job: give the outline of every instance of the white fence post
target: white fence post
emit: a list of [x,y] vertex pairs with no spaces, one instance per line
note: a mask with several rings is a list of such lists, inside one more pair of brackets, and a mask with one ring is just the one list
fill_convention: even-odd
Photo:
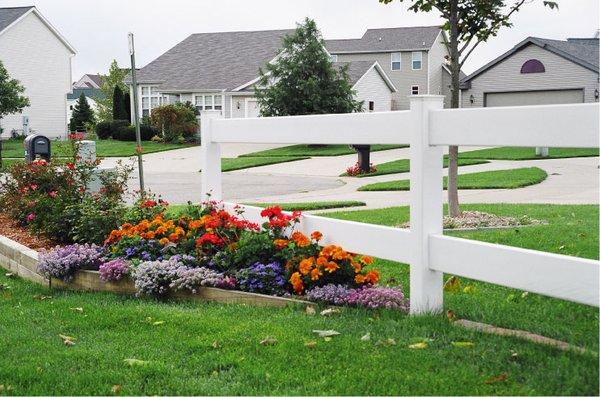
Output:
[[221,157],[221,153],[220,144],[212,141],[212,129],[211,125],[213,119],[221,117],[221,111],[202,111],[200,119],[201,145],[201,201],[212,200],[222,201]]
[[443,230],[443,150],[441,146],[429,146],[429,111],[443,108],[443,96],[435,95],[418,95],[410,97],[410,108],[413,122],[411,124],[412,136],[410,144],[410,227],[414,245],[413,259],[410,265],[410,314],[436,313],[443,310],[443,273],[430,270],[429,265],[429,234],[442,234]]

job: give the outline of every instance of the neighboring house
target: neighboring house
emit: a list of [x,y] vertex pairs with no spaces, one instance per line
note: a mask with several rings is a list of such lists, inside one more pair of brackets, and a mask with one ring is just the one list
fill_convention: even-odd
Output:
[[417,94],[440,94],[446,96],[445,105],[450,106],[450,94],[449,85],[444,83],[448,76],[443,75],[449,71],[443,68],[448,51],[446,45],[446,36],[440,26],[426,26],[422,27],[409,27],[374,29],[368,29],[360,39],[348,39],[326,40],[326,47],[334,61],[346,62],[367,61],[377,61],[398,91],[392,95],[391,110],[403,110],[409,108],[409,96]]
[[71,90],[72,79],[71,72],[71,58],[76,54],[75,50],[68,42],[34,6],[26,7],[0,8],[0,58],[11,77],[17,79],[25,88],[25,95],[30,99],[30,106],[24,109],[22,113],[7,116],[0,121],[4,133],[2,137],[7,139],[12,131],[22,134],[24,117],[28,118],[30,131],[42,134],[53,138],[67,136],[67,95]]
[[98,109],[97,99],[102,99],[105,97],[104,93],[100,90],[96,88],[73,88],[72,93],[67,94],[67,120],[70,121],[74,106],[75,106],[82,92],[85,95],[86,99],[92,110],[96,113]]
[[[260,112],[252,89],[259,79],[259,69],[275,59],[281,46],[283,35],[292,34],[295,30],[271,30],[262,31],[206,33],[192,35],[138,71],[137,76],[140,112],[143,117],[151,114],[152,109],[163,104],[190,101],[199,111],[208,110],[221,110],[225,118],[234,117],[256,117]],[[351,83],[357,92],[357,99],[365,101],[365,110],[383,111],[397,109],[393,105],[401,96],[407,105],[411,89],[398,96],[398,87],[388,70],[391,65],[387,60],[384,65],[376,58],[346,59],[338,56],[337,62],[349,63],[349,72]],[[427,62],[427,50],[421,59],[420,71],[410,71],[411,75],[426,74],[430,67]],[[426,84],[427,78],[416,81],[409,80],[420,93],[430,92],[415,86]],[[440,86],[437,92],[441,92],[441,64],[445,53],[439,52],[439,83],[432,82]],[[429,40],[435,44],[441,35],[440,27],[436,27],[436,35]],[[326,49],[331,44],[327,40]],[[435,47],[431,43],[427,49]]]
[[102,82],[102,76],[99,74],[84,74],[77,82],[73,83],[73,88],[89,88],[100,89]]
[[529,37],[510,50],[482,67],[461,81],[461,107],[483,107],[535,105],[592,102],[597,102],[599,97],[599,38],[571,38],[566,41]]

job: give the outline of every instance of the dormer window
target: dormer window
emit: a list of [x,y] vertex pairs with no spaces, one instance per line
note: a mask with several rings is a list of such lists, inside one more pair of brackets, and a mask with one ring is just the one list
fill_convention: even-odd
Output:
[[528,60],[524,63],[523,64],[521,68],[521,74],[536,73],[543,73],[545,72],[545,68],[541,61],[540,61],[536,59],[531,59],[529,60]]

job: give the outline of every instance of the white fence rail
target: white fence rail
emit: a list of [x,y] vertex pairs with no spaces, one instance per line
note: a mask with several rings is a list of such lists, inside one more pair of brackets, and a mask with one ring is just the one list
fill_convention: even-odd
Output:
[[[410,144],[411,180],[410,230],[302,215],[300,227],[306,234],[318,229],[325,235],[324,244],[340,244],[350,251],[410,264],[410,283],[411,313],[437,312],[443,309],[443,272],[599,307],[600,293],[600,262],[573,257],[461,239],[442,235],[443,181],[443,145],[559,147],[599,147],[600,107],[596,104],[560,105],[517,107],[444,110],[442,96],[412,96],[410,111],[351,114],[242,119],[221,119],[211,112],[202,114],[202,198],[222,200],[220,143],[224,143],[397,144]],[[260,208],[245,206],[245,216],[252,221],[260,221]]]

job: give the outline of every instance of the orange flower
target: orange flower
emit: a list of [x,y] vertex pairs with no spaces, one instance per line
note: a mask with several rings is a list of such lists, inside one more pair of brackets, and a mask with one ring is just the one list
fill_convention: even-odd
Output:
[[323,256],[319,256],[316,261],[317,265],[321,266],[325,266],[328,262],[328,260],[327,258]]
[[373,263],[373,261],[372,257],[368,256],[362,256],[361,258],[361,262],[365,264],[369,265]]
[[147,237],[145,238],[150,239],[154,239],[155,237],[155,233],[156,232],[150,231],[146,233]]
[[311,277],[311,280],[315,281],[319,279],[319,278],[322,274],[318,268],[314,268],[310,273]]
[[169,243],[169,239],[167,238],[161,238],[159,241],[160,244],[163,245],[163,246],[168,244]]
[[368,272],[365,277],[365,281],[371,284],[376,284],[378,283],[380,278],[379,274],[376,270],[372,270]]
[[189,228],[192,229],[197,229],[201,227],[203,223],[201,220],[193,220],[189,222]]
[[360,273],[362,269],[361,263],[351,262],[351,264],[354,269],[355,273]]
[[176,242],[178,239],[179,238],[178,234],[174,233],[171,233],[168,238],[171,242]]
[[304,286],[301,277],[300,273],[296,272],[291,275],[289,282],[290,281],[296,294],[301,294],[304,289]]
[[336,263],[332,261],[329,261],[325,266],[325,270],[330,273],[332,273],[339,269],[339,265]]
[[302,233],[298,231],[297,231],[293,233],[291,237],[298,247],[305,247],[309,245],[310,245],[310,240]]
[[357,274],[355,277],[355,282],[358,284],[363,284],[365,281],[365,276],[361,275],[362,274]]
[[314,258],[310,258],[304,259],[300,262],[299,266],[299,270],[302,275],[306,275],[309,274],[314,263]]
[[318,242],[319,241],[321,240],[323,236],[321,232],[317,231],[313,231],[311,235],[311,239],[312,239]]
[[281,249],[285,248],[288,244],[289,241],[285,239],[275,239],[273,243],[276,249]]

